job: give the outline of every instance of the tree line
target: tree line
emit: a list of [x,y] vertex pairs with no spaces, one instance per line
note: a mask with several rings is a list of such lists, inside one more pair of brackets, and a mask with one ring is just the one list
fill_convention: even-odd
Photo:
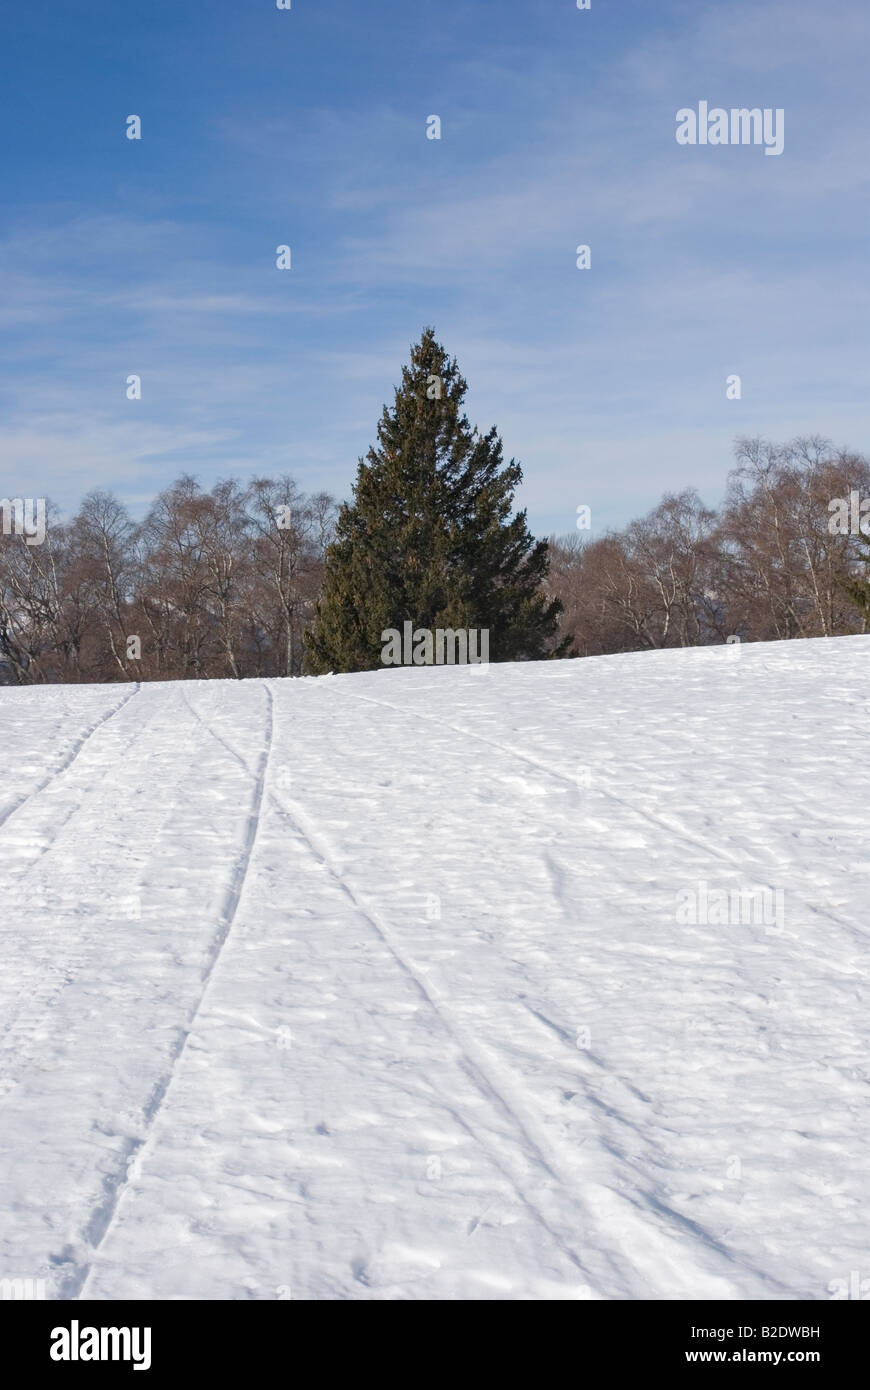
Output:
[[72,521],[64,523],[50,507],[44,543],[34,546],[12,529],[0,537],[0,680],[11,684],[295,676],[303,671],[303,634],[311,622],[322,581],[324,555],[334,524],[336,506],[328,494],[304,495],[289,477],[254,479],[246,486],[231,478],[206,491],[186,475],[158,495],[141,524],[133,521],[121,501],[101,489],[88,494]]
[[549,586],[565,606],[560,622],[572,633],[575,654],[586,655],[721,643],[734,636],[748,642],[866,633],[870,615],[870,463],[860,455],[813,436],[779,444],[755,438],[740,438],[724,501],[718,510],[706,506],[693,488],[667,496],[646,516],[593,541],[582,536],[551,538]]
[[[647,516],[594,540],[580,534],[535,541],[512,499],[523,472],[515,459],[505,463],[498,431],[472,428],[462,409],[467,383],[429,328],[412,350],[391,406],[384,406],[375,444],[360,463],[351,501],[340,506],[325,492],[307,496],[290,477],[222,480],[206,491],[188,474],[160,493],[139,523],[109,491],[92,491],[69,522],[50,507],[41,545],[10,524],[7,507],[0,539],[0,684],[263,677],[371,669],[381,665],[383,632],[411,620],[420,630],[486,630],[491,660],[528,660],[721,643],[734,636],[750,642],[868,631],[870,616],[870,541],[854,523],[863,500],[870,511],[870,463],[817,437],[781,444],[742,438],[723,505],[711,510],[693,489],[666,496]],[[846,522],[832,522],[833,498],[846,506]]]

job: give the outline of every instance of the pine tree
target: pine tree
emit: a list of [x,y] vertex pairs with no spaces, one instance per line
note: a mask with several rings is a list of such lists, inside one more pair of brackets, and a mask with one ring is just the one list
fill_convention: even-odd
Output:
[[467,383],[428,327],[404,368],[392,409],[385,406],[377,432],[378,442],[359,463],[352,502],[341,507],[334,541],[327,552],[324,585],[314,626],[306,636],[306,670],[314,672],[373,669],[380,665],[384,629],[400,630],[407,619],[417,628],[488,629],[490,660],[507,661],[565,655],[572,639],[555,640],[560,603],[541,591],[549,566],[547,541],[535,542],[527,528],[525,511],[511,517],[514,490],[523,476],[518,462],[503,463],[502,443],[494,426],[485,436],[471,427],[462,409]]

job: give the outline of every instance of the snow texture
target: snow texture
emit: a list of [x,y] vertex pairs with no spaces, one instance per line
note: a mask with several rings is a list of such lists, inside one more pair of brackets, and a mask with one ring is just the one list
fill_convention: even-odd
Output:
[[[313,679],[0,690],[5,769],[0,795],[2,882],[0,1005],[0,1278],[44,1278],[49,1297],[107,1299],[829,1299],[838,1286],[870,1278],[867,1007],[870,637],[858,637],[479,668],[406,669]],[[703,904],[734,900],[755,893],[752,920],[704,920]]]

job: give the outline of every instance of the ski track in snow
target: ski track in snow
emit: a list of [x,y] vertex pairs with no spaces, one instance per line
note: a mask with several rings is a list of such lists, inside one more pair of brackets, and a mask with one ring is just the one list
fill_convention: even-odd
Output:
[[[44,1277],[58,1298],[816,1298],[867,1262],[866,916],[868,778],[854,752],[866,724],[870,637],[470,670],[399,671],[301,681],[197,682],[151,686],[0,691],[0,718],[19,751],[24,787],[0,813],[7,910],[0,928],[0,1277]],[[676,924],[674,895],[697,883],[785,885],[785,928]],[[54,767],[50,760],[69,720],[81,727]]]
[[103,714],[75,740],[58,765],[54,768],[34,787],[26,791],[10,806],[0,812],[0,829],[32,799],[37,796],[69,770],[89,741],[101,728],[118,714],[140,689],[140,684],[135,683],[131,692],[127,694],[112,708]]
[[[81,937],[74,937],[66,943],[62,963],[44,949],[38,937],[30,936],[23,939],[19,935],[18,943],[27,947],[31,954],[29,966],[19,965],[15,973],[18,990],[17,1005],[5,1010],[0,1033],[0,1057],[5,1063],[0,1071],[0,1105],[17,1083],[22,1061],[26,1063],[46,1010],[52,1007],[60,993],[81,969],[85,959]],[[92,724],[74,742],[58,766],[14,803],[0,818],[0,851],[2,851],[2,830],[14,817],[43,793],[50,793],[99,732],[123,710],[140,688],[138,682],[130,692]],[[17,889],[43,857],[50,852],[61,829],[82,806],[75,802],[68,812],[59,818],[53,815],[50,835],[29,859],[17,876],[3,876],[9,890]],[[133,730],[133,739],[141,734],[141,726]]]
[[[315,860],[326,868],[339,886],[389,949],[401,970],[405,972],[440,1022],[462,1049],[463,1063],[471,1072],[483,1095],[500,1106],[519,1132],[524,1142],[551,1176],[556,1177],[553,1161],[546,1156],[544,1144],[532,1137],[532,1126],[520,1118],[516,1104],[512,1105],[493,1076],[493,1069],[483,1061],[479,1050],[462,1032],[411,962],[398,947],[377,911],[335,866],[335,858],[328,841],[298,806],[291,807],[273,791],[272,798],[281,812],[291,820],[308,845]],[[582,1270],[582,1262],[560,1235],[552,1229],[521,1176],[508,1174],[514,1189],[533,1217],[574,1264]],[[469,1114],[456,1114],[464,1128],[487,1150],[495,1165],[503,1171],[510,1168],[509,1156],[494,1154]],[[209,730],[230,754],[244,766],[244,759],[224,740]]]
[[[348,886],[351,896],[369,918],[450,1030],[464,1046],[469,1060],[486,1087],[498,1098],[515,1120],[524,1137],[535,1148],[545,1168],[581,1197],[584,1189],[582,1170],[562,1161],[568,1155],[552,1153],[552,1147],[533,1119],[519,1117],[526,1106],[517,1098],[512,1108],[505,1096],[510,1086],[505,1075],[498,1079],[500,1069],[494,1056],[485,1060],[481,1049],[473,1045],[450,1020],[445,1008],[430,992],[424,981],[391,942],[389,934],[378,922],[376,913]],[[609,1190],[597,1188],[594,1195],[600,1212],[614,1220],[615,1225],[632,1229],[635,1257],[633,1273],[638,1287],[648,1278],[655,1279],[655,1267],[662,1261],[662,1245],[649,1237],[631,1209],[631,1199]],[[434,716],[421,716],[417,710],[416,715],[436,722],[465,738],[474,739],[563,781],[574,782],[544,763],[513,748],[478,735]],[[710,1272],[699,1269],[693,1254],[684,1248],[675,1259],[674,1272],[678,1270],[681,1283],[678,1296],[686,1299],[700,1296]],[[672,1227],[690,1227],[706,1246],[728,1259],[727,1251],[705,1232],[689,1223],[678,1213],[658,1204],[658,1211]],[[570,1034],[532,1007],[524,997],[519,996],[528,1011],[569,1046],[575,1045]],[[662,819],[638,810],[605,789],[604,794],[621,806],[670,831],[674,828]],[[681,837],[722,859],[740,862],[678,828]],[[357,699],[405,714],[401,707],[366,696],[353,695]],[[584,1215],[585,1224],[595,1219],[586,1199]],[[727,1285],[717,1290],[713,1285],[709,1296],[724,1293]],[[593,1095],[587,1092],[589,1104],[598,1104]],[[601,1061],[589,1053],[590,1060],[602,1067]],[[645,1102],[646,1098],[635,1091],[633,1095]],[[580,1264],[573,1252],[571,1258]],[[665,1231],[666,1237],[675,1232]]]
[[[130,1142],[123,1151],[123,1175],[108,1181],[105,1199],[91,1214],[86,1227],[86,1238],[91,1251],[96,1254],[109,1230],[117,1208],[131,1179],[131,1169],[138,1159],[141,1167],[152,1127],[166,1099],[206,996],[213,975],[238,911],[257,837],[273,739],[274,703],[269,686],[264,686],[268,704],[267,733],[255,776],[252,803],[242,847],[225,894],[224,905],[218,927],[210,944],[202,976],[202,990],[171,1051],[169,1069],[160,1078],[144,1108],[145,1130],[141,1138]],[[76,1270],[66,1281],[63,1291],[65,1297],[85,1296],[87,1281],[91,1268],[90,1263]]]

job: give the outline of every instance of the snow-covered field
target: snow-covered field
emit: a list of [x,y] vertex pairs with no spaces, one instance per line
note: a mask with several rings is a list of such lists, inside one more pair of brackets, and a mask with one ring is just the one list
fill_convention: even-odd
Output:
[[453,1299],[826,1298],[870,1274],[868,988],[870,637],[471,669],[410,669],[311,680],[0,690],[2,911],[0,1006],[0,1279],[44,1278],[48,1297]]

